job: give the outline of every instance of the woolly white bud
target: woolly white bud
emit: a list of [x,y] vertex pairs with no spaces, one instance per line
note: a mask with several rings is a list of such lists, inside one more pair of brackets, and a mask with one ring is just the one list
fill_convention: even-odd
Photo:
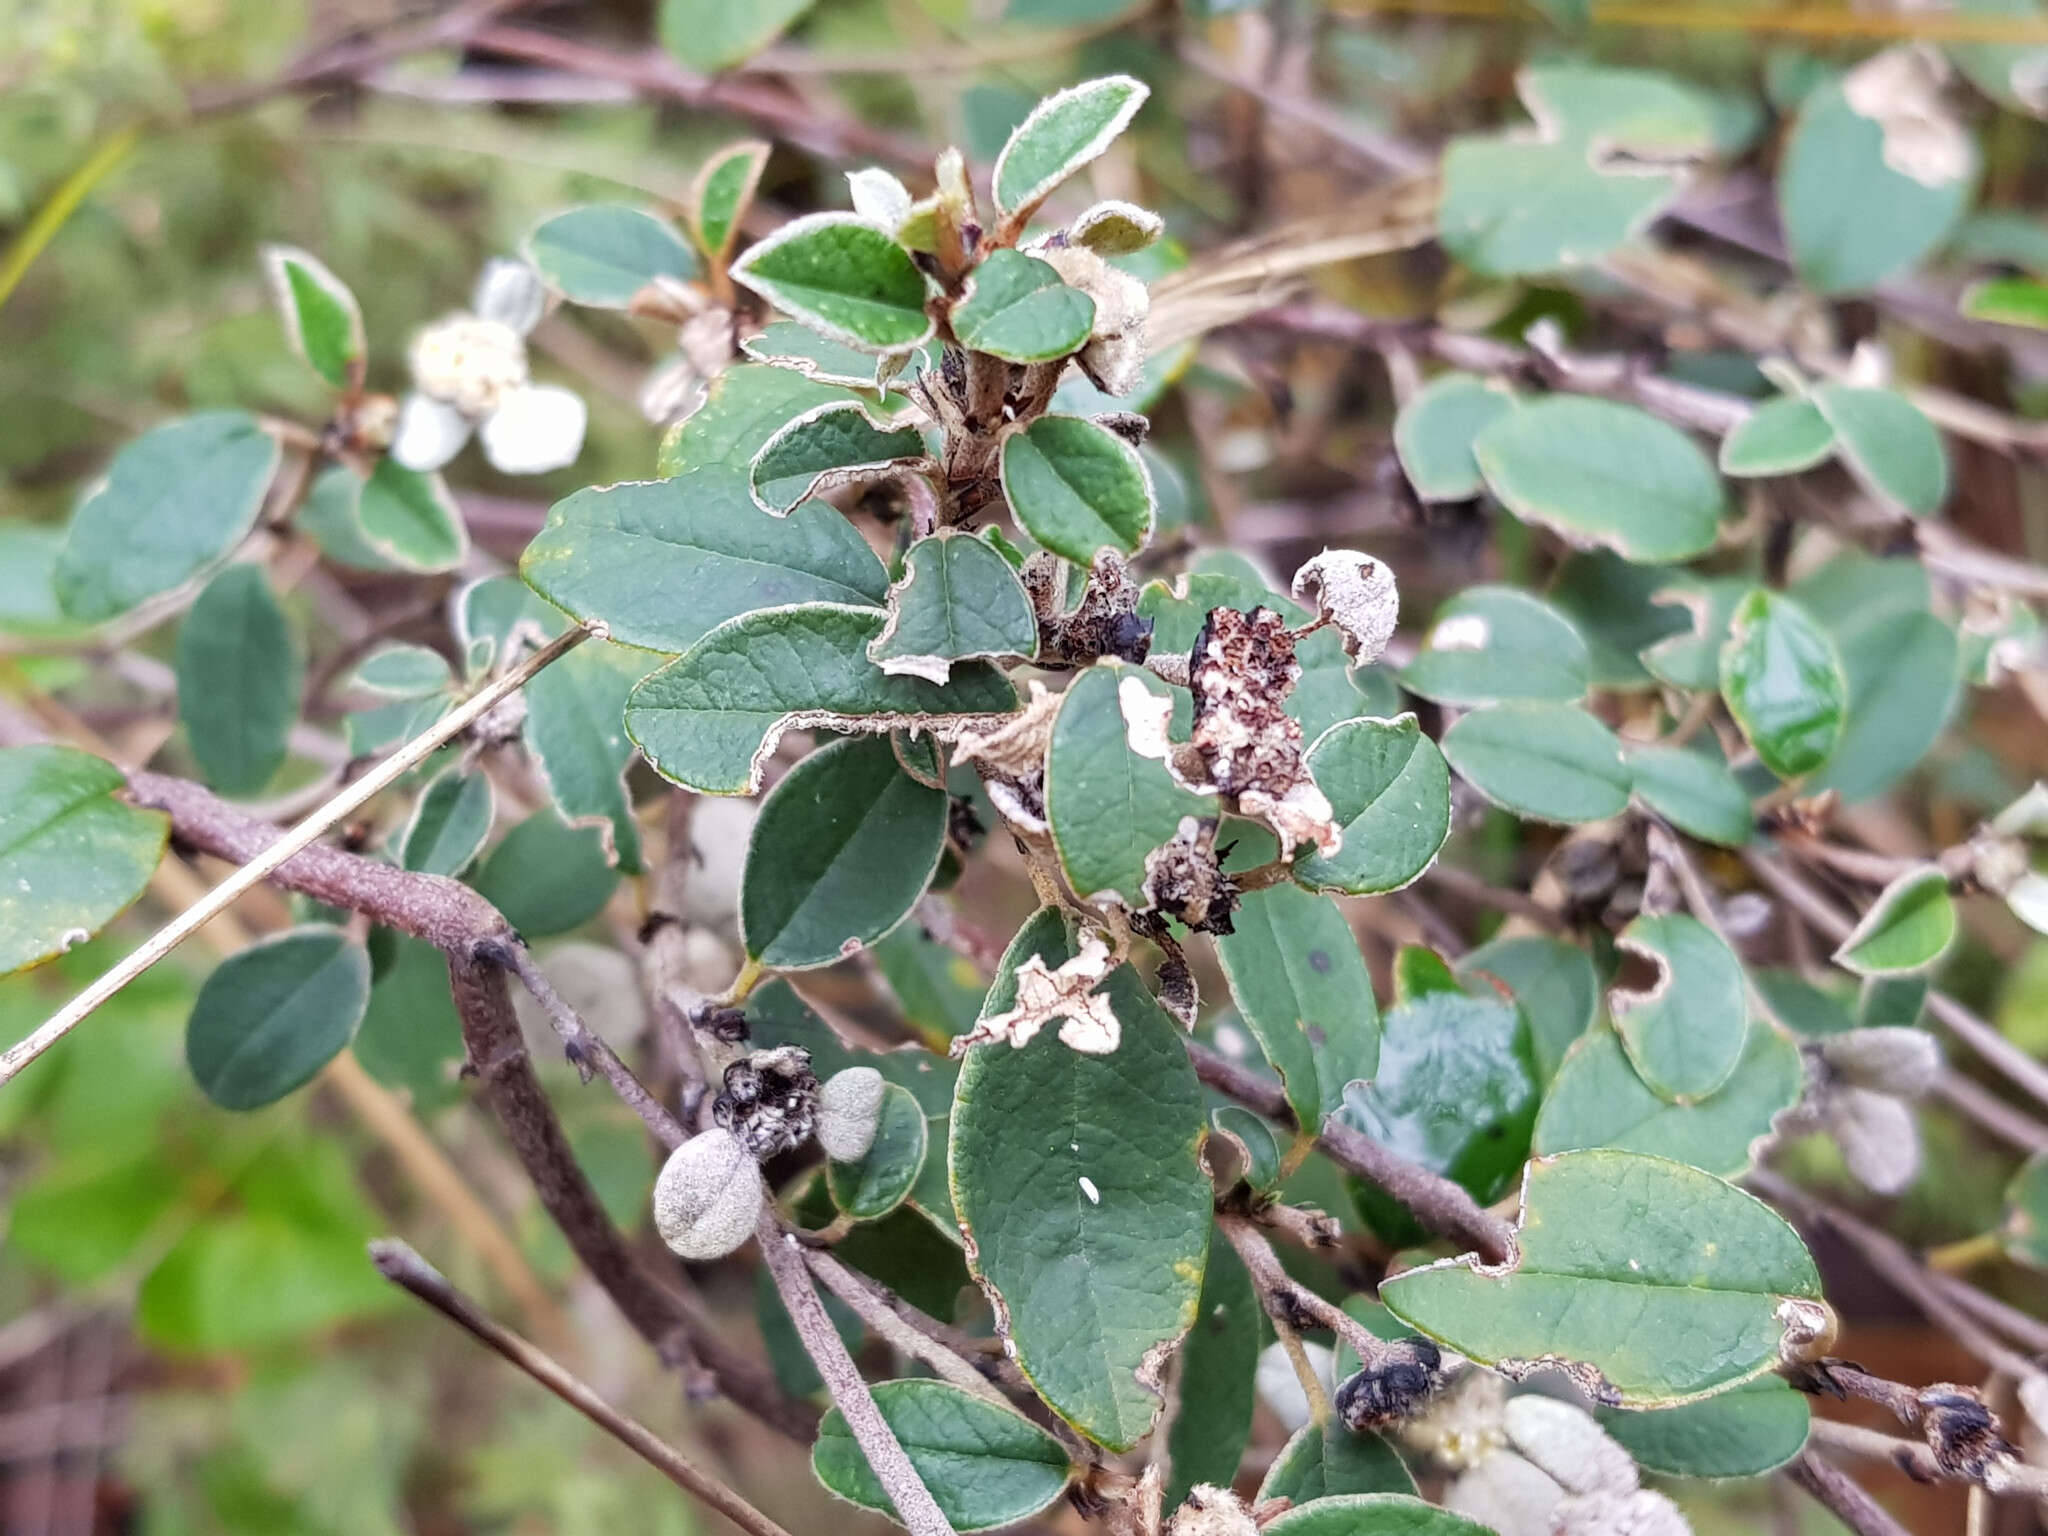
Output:
[[1516,1450],[1571,1493],[1625,1492],[1638,1486],[1638,1473],[1632,1457],[1581,1408],[1551,1398],[1530,1394],[1510,1399],[1505,1410],[1505,1429]]
[[1942,1059],[1939,1045],[1929,1033],[1914,1026],[1883,1026],[1853,1030],[1823,1038],[1819,1047],[1822,1057],[1839,1078],[1853,1086],[1908,1099],[1918,1099],[1930,1090],[1941,1069]]
[[1675,1504],[1661,1493],[1638,1489],[1622,1492],[1606,1492],[1566,1498],[1556,1506],[1549,1529],[1553,1536],[1692,1536],[1691,1527]]
[[871,1067],[851,1067],[838,1072],[825,1082],[818,1096],[816,1130],[817,1141],[833,1161],[853,1162],[867,1154],[876,1136],[886,1083],[880,1072]]
[[720,1258],[738,1249],[752,1233],[765,1203],[765,1187],[757,1161],[728,1129],[712,1128],[690,1139],[672,1153],[658,1176],[653,1197],[654,1218],[663,1241],[678,1255],[693,1262]]

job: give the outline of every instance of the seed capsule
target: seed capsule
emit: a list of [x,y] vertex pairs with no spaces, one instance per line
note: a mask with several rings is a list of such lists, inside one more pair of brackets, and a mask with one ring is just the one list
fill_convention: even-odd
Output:
[[738,1249],[752,1233],[765,1203],[765,1187],[757,1161],[734,1134],[723,1128],[712,1128],[687,1141],[672,1153],[659,1174],[653,1196],[654,1219],[663,1241],[684,1260],[705,1261],[722,1257]]
[[816,1137],[829,1158],[839,1162],[853,1162],[864,1156],[872,1146],[877,1132],[886,1083],[879,1071],[870,1067],[853,1067],[840,1071],[825,1082],[817,1098]]

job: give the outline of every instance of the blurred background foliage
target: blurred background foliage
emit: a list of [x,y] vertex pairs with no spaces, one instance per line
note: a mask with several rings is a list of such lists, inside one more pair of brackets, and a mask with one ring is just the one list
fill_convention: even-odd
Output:
[[[8,1533],[534,1532],[680,1535],[712,1526],[649,1472],[380,1284],[361,1257],[366,1238],[403,1230],[467,1285],[490,1282],[368,1136],[318,1093],[247,1116],[212,1109],[190,1085],[180,1041],[202,962],[182,956],[136,983],[0,1102],[0,1518]],[[288,350],[258,269],[259,245],[284,240],[317,252],[363,300],[376,389],[403,388],[405,339],[422,322],[464,304],[476,269],[557,208],[590,199],[675,203],[703,155],[756,125],[595,83],[591,100],[524,100],[519,67],[430,51],[309,99],[263,88],[314,42],[413,24],[422,12],[397,0],[0,0],[0,521],[56,525],[115,446],[168,415],[217,403],[319,421],[326,393]],[[1765,0],[1716,7],[1756,26],[1602,26],[1570,40],[1510,5],[1399,6],[1056,0],[816,0],[754,68],[822,118],[861,121],[927,148],[955,140],[984,165],[1040,91],[1113,68],[1168,82],[1101,179],[1140,189],[1188,250],[1321,206],[1364,183],[1360,167],[1301,124],[1259,119],[1180,52],[1243,43],[1247,25],[1315,41],[1273,83],[1306,92],[1349,129],[1429,139],[1524,118],[1512,95],[1516,66],[1556,55],[1671,69],[1720,94],[1729,144],[1750,143],[1869,41],[1781,33]],[[588,1287],[446,1070],[459,1053],[439,958],[411,941],[385,951],[360,1051],[409,1088],[436,1134],[500,1207],[565,1308],[583,1371],[752,1485],[770,1482],[797,1529],[872,1525],[811,1492],[811,1525],[791,1511],[791,1454],[721,1407],[679,1417],[666,1379]],[[1377,374],[1309,359],[1288,376],[1200,364],[1161,411],[1160,446],[1190,466],[1188,515],[1253,544],[1324,537],[1299,511],[1370,487],[1389,419]],[[651,473],[657,436],[633,400],[668,339],[636,321],[576,310],[535,336],[541,374],[575,382],[594,404],[583,459],[538,487],[464,463],[464,506],[487,549],[513,554],[554,494]],[[2040,719],[2008,697],[1983,693],[1914,785],[1951,838],[2048,768]],[[1987,166],[1979,207],[1954,249],[2024,270],[2048,271],[2048,126],[1988,109],[1977,122]],[[1595,342],[1599,320],[1564,287],[1484,285],[1408,259],[1333,271],[1329,291],[1379,315],[1463,302],[1510,336],[1543,314]],[[2048,1051],[2048,945],[1995,918],[1975,923],[1941,978],[2032,1052]],[[1896,1230],[1915,1243],[1970,1236],[1996,1221],[2005,1166],[1930,1110],[1930,1165],[1896,1214]],[[2048,559],[2048,484],[2037,469],[1965,455],[1956,517],[1984,545]],[[1530,580],[1530,549],[1505,515],[1490,548],[1479,528],[1393,528],[1415,612],[1479,573]],[[653,1165],[636,1122],[559,1068],[556,1101],[615,1215],[637,1223]],[[18,1037],[145,930],[146,913],[53,965],[0,984],[0,1037]],[[1886,1295],[1846,1296],[1868,1364],[1920,1381],[1957,1367],[1943,1340],[1909,1327]],[[522,8],[520,23],[635,55],[656,35],[655,6],[595,1]],[[779,144],[764,185],[768,217],[843,203],[842,161]],[[1755,1488],[1684,1496],[1700,1531],[1757,1529],[1769,1495]],[[1705,347],[1670,359],[1672,370],[1756,395],[1767,388],[1749,359]],[[1517,824],[1498,812],[1462,835],[1466,868],[1509,868]],[[2017,369],[1998,385],[2024,415],[2048,409],[2048,380]],[[1192,430],[1234,482],[1227,506],[1188,448]],[[49,684],[79,660],[10,660]],[[1237,143],[1263,135],[1256,177],[1238,175]],[[39,230],[38,213],[77,194],[70,217]],[[2012,1273],[1990,1281],[2040,1304]],[[1909,371],[1926,361],[1891,335]]]

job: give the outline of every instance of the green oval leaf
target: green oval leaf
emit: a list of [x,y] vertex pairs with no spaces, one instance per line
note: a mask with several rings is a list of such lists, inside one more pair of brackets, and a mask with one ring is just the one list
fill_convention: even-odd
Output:
[[1348,922],[1333,900],[1281,883],[1244,894],[1233,917],[1233,931],[1215,938],[1215,949],[1241,1016],[1281,1078],[1300,1125],[1319,1130],[1326,1117],[1344,1108],[1347,1085],[1371,1079],[1380,1066],[1380,1021],[1370,978]]
[[305,672],[297,641],[260,565],[240,564],[227,567],[207,584],[179,629],[176,657],[179,719],[186,729],[188,743],[208,783],[230,798],[259,793],[286,760],[290,733],[300,709]]
[[296,516],[296,524],[316,540],[330,557],[359,568],[395,569],[424,574],[454,569],[471,548],[465,523],[441,476],[412,471],[387,455],[377,461],[367,479],[347,464],[336,464],[321,473]]
[[1684,185],[1674,161],[1700,156],[1714,144],[1713,108],[1702,96],[1666,76],[1649,72],[1557,64],[1521,69],[1516,84],[1536,127],[1453,139],[1442,160],[1444,186],[1438,218],[1445,247],[1460,261],[1482,272],[1501,275],[1548,272],[1595,263],[1639,232]]
[[945,686],[883,673],[865,655],[886,620],[881,611],[821,603],[763,609],[729,621],[633,688],[625,712],[627,732],[661,774],[705,794],[744,794],[758,790],[761,768],[786,730],[814,725],[861,725],[871,731],[918,729],[933,717],[1008,713],[1016,709],[1016,693],[1000,671],[982,661],[958,665]]
[[1747,1026],[1746,983],[1739,959],[1710,929],[1687,914],[1675,913],[1659,917],[1637,916],[1618,937],[1618,946],[1655,966],[1654,980],[1641,992],[1615,987],[1609,994],[1610,1013],[1630,1059],[1647,1084],[1661,1096],[1679,1103],[1703,1098],[1727,1081],[1740,1055]]
[[1726,641],[1733,612],[1753,588],[1749,580],[1739,577],[1688,578],[1673,583],[1663,601],[1688,620],[1684,628],[1646,647],[1640,654],[1645,668],[1655,680],[1673,688],[1698,692],[1719,687],[1719,656]]
[[1798,1050],[1789,1038],[1763,1019],[1753,1019],[1748,1025],[1742,1054],[1729,1078],[1716,1091],[1692,1103],[1674,1104],[1647,1085],[1631,1065],[1616,1033],[1603,1027],[1584,1036],[1567,1054],[1548,1090],[1536,1123],[1532,1146],[1537,1156],[1591,1148],[1610,1148],[1665,1157],[1732,1179],[1751,1168],[1756,1144],[1771,1133],[1774,1117],[1799,1102],[1806,1076]]
[[1723,439],[1717,460],[1723,474],[1738,477],[1772,477],[1792,474],[1814,467],[1832,455],[1836,447],[1836,431],[1811,396],[1781,396],[1760,404]]
[[1042,546],[1086,568],[1105,546],[1131,555],[1142,546],[1152,527],[1154,501],[1150,477],[1140,453],[1125,440],[1086,418],[1048,414],[1004,439],[999,467],[1005,495],[1019,522]]
[[2048,1154],[2036,1153],[2024,1162],[2007,1185],[2004,1196],[2006,1212],[1998,1233],[2004,1251],[2014,1262],[2033,1269],[2048,1269]]
[[[746,363],[728,367],[711,381],[703,405],[668,430],[657,451],[656,474],[665,479],[695,470],[710,468],[746,481],[745,468],[775,432],[797,415],[818,405],[852,398],[847,390],[807,375],[805,370],[763,363]],[[871,370],[865,387],[871,387],[876,358],[819,338],[820,347],[834,347],[848,355],[865,358]],[[777,322],[790,329],[814,335],[793,322]]]
[[1018,364],[1051,361],[1077,352],[1088,340],[1095,321],[1095,304],[1086,294],[1066,284],[1050,264],[1012,249],[999,249],[990,253],[972,272],[966,292],[952,310],[951,323],[955,335],[966,348]]
[[896,352],[918,347],[930,337],[934,326],[924,310],[929,287],[907,251],[883,230],[852,215],[827,212],[796,218],[742,254],[731,266],[731,277],[790,315],[831,338],[870,352]]
[[544,221],[527,237],[523,253],[549,286],[571,302],[592,307],[627,309],[640,291],[659,279],[685,280],[698,276],[698,256],[666,221],[634,207],[618,204],[597,204],[566,210]]
[[887,573],[848,520],[824,504],[800,508],[785,519],[766,517],[753,503],[743,475],[728,469],[705,469],[663,480],[582,490],[556,504],[521,558],[521,575],[539,594],[577,618],[601,620],[622,643],[671,653],[685,650],[721,623],[757,609],[799,603],[881,604],[887,594]]
[[370,694],[380,698],[407,701],[423,699],[441,693],[452,684],[452,675],[445,659],[437,652],[423,645],[389,644],[370,652],[348,675],[345,686],[350,691]]
[[325,924],[297,928],[252,945],[219,964],[201,987],[186,1030],[186,1059],[196,1081],[211,1101],[229,1110],[251,1110],[273,1103],[304,1084],[350,1043],[365,1013],[371,988],[368,952],[339,929]]
[[265,246],[261,255],[292,349],[328,383],[337,388],[346,388],[367,354],[361,311],[352,292],[320,260],[293,246]]
[[2029,277],[2008,277],[1983,280],[1972,284],[1964,291],[1959,304],[1959,313],[1970,319],[2032,329],[2048,329],[2048,285]]
[[1957,918],[1946,873],[1932,864],[1905,873],[1888,884],[1833,956],[1836,963],[1862,976],[1891,976],[1922,971],[1939,959],[1953,940],[1957,930]]
[[[1022,1049],[989,1044],[971,1050],[961,1068],[951,1128],[950,1178],[971,1267],[991,1299],[1022,1370],[1050,1407],[1077,1430],[1111,1450],[1127,1450],[1149,1431],[1161,1405],[1155,1378],[1164,1354],[1194,1323],[1211,1223],[1212,1190],[1197,1157],[1206,1129],[1202,1093],[1175,1025],[1128,967],[1119,967],[1103,985],[1121,1024],[1121,1044],[1107,1056],[1073,1051],[1047,1028]],[[1026,923],[1006,953],[985,1010],[990,1016],[1014,1006],[1017,967],[1034,954],[1053,967],[1071,957],[1073,944],[1060,913],[1045,908]]]
[[1449,770],[1437,745],[1422,733],[1416,716],[1410,712],[1392,720],[1358,719],[1336,724],[1313,743],[1305,759],[1312,779],[1330,802],[1343,842],[1335,855],[1310,854],[1297,862],[1294,875],[1305,886],[1352,895],[1377,895],[1404,888],[1430,868],[1447,837],[1450,824]]
[[1183,818],[1218,815],[1217,801],[1179,786],[1163,761],[1138,755],[1130,746],[1119,694],[1124,687],[1141,688],[1151,697],[1165,696],[1167,686],[1140,669],[1117,663],[1099,663],[1079,675],[1060,700],[1046,761],[1045,812],[1061,865],[1072,890],[1091,902],[1115,898],[1134,911],[1149,905],[1145,895],[1148,855],[1174,837]]
[[471,881],[479,892],[494,904],[518,932],[531,939],[566,932],[585,923],[602,909],[619,883],[620,873],[607,854],[601,829],[587,826],[570,827],[553,809],[544,809],[517,824],[490,853]]
[[1553,704],[1506,704],[1476,710],[1461,717],[1442,737],[1441,750],[1451,766],[1492,802],[1526,818],[1565,824],[1602,820],[1626,809],[1631,780],[1616,736],[1592,716],[1576,706]]
[[1782,778],[1797,778],[1824,765],[1838,746],[1845,722],[1848,686],[1839,654],[1829,636],[1792,599],[1758,588],[1737,606],[1731,620],[1731,634],[1720,655],[1720,686],[1732,716],[1767,768]]
[[473,862],[489,834],[495,815],[495,793],[488,774],[451,768],[436,776],[422,791],[398,843],[399,864],[406,870],[449,876],[459,875]]
[[[1526,1155],[1539,1097],[1528,1028],[1516,1008],[1496,997],[1470,997],[1454,990],[1433,990],[1410,996],[1382,1018],[1378,1069],[1370,1085],[1347,1094],[1344,1119],[1398,1155],[1457,1181],[1482,1203],[1491,1203],[1509,1188]],[[1392,1242],[1418,1241],[1422,1235],[1405,1210],[1362,1183],[1352,1189],[1362,1216]]]
[[1399,411],[1393,429],[1395,447],[1404,473],[1423,501],[1459,501],[1479,496],[1484,484],[1473,450],[1474,439],[1486,426],[1515,407],[1514,396],[1503,384],[1455,371],[1436,377]]
[[843,1213],[863,1222],[880,1219],[896,1209],[915,1189],[927,1157],[928,1127],[926,1112],[909,1090],[893,1082],[885,1085],[875,1140],[866,1154],[854,1163],[830,1162],[827,1167],[827,1185],[834,1204]]
[[252,528],[280,459],[280,444],[252,416],[240,411],[210,411],[162,425],[127,444],[115,455],[105,477],[89,490],[76,508],[52,580],[64,613],[82,622],[97,623],[124,613],[144,600],[180,586],[225,557]]
[[750,0],[746,5],[732,5],[726,0],[662,0],[657,15],[658,36],[663,46],[696,74],[717,74],[743,63],[772,43],[782,32],[811,9],[816,0]]
[[939,683],[947,681],[953,662],[1000,657],[1034,658],[1038,649],[1038,622],[1030,600],[1005,557],[987,540],[943,529],[914,543],[905,556],[903,574],[888,593],[889,620],[869,649],[868,656],[888,674],[905,673]]
[[1655,680],[1641,659],[1643,651],[1689,628],[1686,612],[1672,601],[1672,594],[1690,584],[1685,574],[1669,568],[1636,565],[1607,550],[1574,552],[1559,568],[1545,596],[1572,625],[1586,644],[1589,680],[1593,687],[1622,690],[1648,689]]
[[1948,493],[1949,477],[1947,457],[1939,432],[1920,409],[1898,391],[1826,383],[1816,388],[1812,401],[1836,434],[1841,455],[1858,479],[1881,500],[1912,517],[1926,517],[1938,512]]
[[[877,1382],[870,1388],[874,1402],[946,1519],[961,1533],[1009,1526],[1046,1508],[1060,1497],[1074,1469],[1058,1441],[1018,1413],[947,1383],[931,1380]],[[892,1514],[894,1508],[838,1410],[833,1409],[821,1423],[811,1462],[818,1478],[833,1494],[868,1508]]]
[[740,222],[753,199],[772,147],[756,139],[725,146],[708,157],[699,169],[685,198],[687,223],[702,255],[716,265],[724,262],[729,253]]
[[1768,1206],[1718,1178],[1667,1159],[1601,1149],[1532,1160],[1524,1178],[1516,1260],[1498,1272],[1483,1272],[1470,1254],[1388,1279],[1379,1296],[1394,1314],[1424,1334],[1482,1364],[1518,1367],[1547,1358],[1589,1365],[1604,1378],[1618,1405],[1664,1406],[1689,1401],[1758,1377],[1774,1367],[1787,1322],[1779,1314],[1785,1300],[1819,1301],[1822,1289],[1816,1268],[1794,1230]]
[[944,844],[948,801],[943,790],[929,787],[904,773],[886,735],[833,742],[800,761],[764,800],[747,851],[740,898],[740,925],[748,955],[776,969],[799,969],[834,963],[897,926],[928,887]]
[[1367,1493],[1320,1497],[1288,1511],[1260,1529],[1263,1536],[1491,1536],[1489,1528],[1412,1496],[1395,1493]]
[[848,400],[823,403],[793,418],[770,437],[751,461],[750,482],[753,500],[763,511],[779,516],[828,489],[870,478],[925,457],[924,437],[916,428],[888,428],[872,419],[862,401]]
[[1177,1507],[1194,1483],[1228,1484],[1234,1477],[1250,1437],[1255,1401],[1254,1376],[1264,1316],[1248,1273],[1228,1243],[1212,1237],[1194,1324],[1181,1348],[1174,1395],[1177,1408],[1166,1439],[1170,1474],[1162,1503],[1167,1510]]
[[1483,585],[1466,589],[1443,604],[1414,659],[1401,672],[1402,687],[1434,702],[1467,707],[1510,701],[1574,702],[1584,697],[1588,687],[1590,662],[1586,644],[1569,620],[1537,596],[1510,587]]
[[1497,938],[1467,953],[1458,961],[1458,977],[1469,985],[1473,978],[1483,978],[1507,988],[1528,1024],[1540,1082],[1549,1083],[1571,1046],[1591,1027],[1599,1011],[1601,988],[1591,955],[1580,946],[1538,934]]
[[1356,1494],[1413,1494],[1416,1484],[1398,1455],[1384,1439],[1376,1434],[1351,1432],[1338,1422],[1323,1425],[1307,1424],[1288,1439],[1268,1469],[1256,1493],[1256,1503],[1284,1497],[1297,1506]]
[[997,159],[992,176],[992,189],[997,209],[1015,221],[1026,215],[1064,180],[1102,154],[1125,129],[1149,95],[1148,87],[1131,77],[1119,75],[1101,78],[1070,87],[1040,101],[1010,136]]
[[0,749],[0,919],[0,976],[57,956],[106,925],[142,893],[163,854],[169,820],[159,812],[140,810],[113,797],[127,782],[118,768],[90,754],[54,744]]
[[1805,97],[1779,166],[1778,202],[1795,268],[1809,285],[1827,295],[1863,290],[1905,270],[1941,244],[1967,207],[1975,180],[1974,152],[1962,175],[1928,183],[1898,171],[1885,161],[1885,128],[1851,108],[1839,82],[1818,86]]
[[1487,426],[1475,439],[1475,452],[1489,488],[1517,517],[1542,524],[1578,545],[1604,545],[1631,561],[1669,563],[1688,559],[1713,547],[1725,505],[1724,490],[1712,464],[1685,433],[1637,408],[1583,396],[1554,396],[1519,407]]
[[[624,729],[623,711],[634,687],[652,668],[654,657],[603,641],[590,641],[534,677],[525,688],[527,707],[523,738],[562,817],[574,825],[595,824],[600,830],[605,851],[625,874],[641,872],[639,833],[625,776],[636,752]],[[552,617],[547,625],[550,635],[561,626]]]
[[1762,1476],[1792,1459],[1805,1447],[1811,1416],[1807,1397],[1780,1378],[1768,1376],[1707,1399],[1677,1407],[1639,1412],[1602,1408],[1595,1409],[1599,1423],[1646,1471],[1681,1477],[1726,1479]]
[[1653,744],[1631,744],[1624,751],[1634,793],[1643,803],[1693,837],[1730,847],[1739,847],[1750,841],[1755,817],[1748,794],[1724,763],[1700,750]]
[[1931,597],[1925,568],[1914,559],[1877,560],[1851,551],[1828,563],[1796,586],[1793,596],[1835,642],[1848,684],[1847,720],[1834,755],[1803,787],[1813,793],[1832,787],[1849,803],[1866,800],[1891,787],[1926,756],[1953,717],[1961,692],[1961,646],[1955,629],[1929,611]]

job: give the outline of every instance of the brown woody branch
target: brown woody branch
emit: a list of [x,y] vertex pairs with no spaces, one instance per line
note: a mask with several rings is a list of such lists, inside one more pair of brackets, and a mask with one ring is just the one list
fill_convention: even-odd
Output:
[[1863,1487],[1830,1462],[1807,1450],[1787,1467],[1784,1475],[1820,1503],[1859,1536],[1912,1536],[1909,1532],[1878,1504]]
[[381,1274],[450,1320],[632,1450],[670,1480],[724,1516],[750,1536],[790,1536],[789,1532],[720,1480],[688,1459],[640,1422],[619,1410],[543,1351],[494,1320],[401,1240],[385,1240],[370,1243],[371,1259]]
[[[506,990],[505,959],[524,946],[497,908],[472,889],[445,877],[407,872],[337,849],[314,844],[290,858],[271,875],[272,883],[366,915],[383,925],[433,944],[447,955],[470,1070],[541,1200],[581,1261],[637,1330],[671,1362],[693,1351],[733,1401],[792,1438],[807,1441],[816,1426],[813,1411],[784,1397],[763,1368],[732,1349],[714,1324],[640,1263],[597,1199],[536,1076]],[[227,804],[196,783],[140,770],[129,775],[132,798],[171,815],[173,840],[181,846],[240,863],[249,862],[280,835],[278,829]]]

